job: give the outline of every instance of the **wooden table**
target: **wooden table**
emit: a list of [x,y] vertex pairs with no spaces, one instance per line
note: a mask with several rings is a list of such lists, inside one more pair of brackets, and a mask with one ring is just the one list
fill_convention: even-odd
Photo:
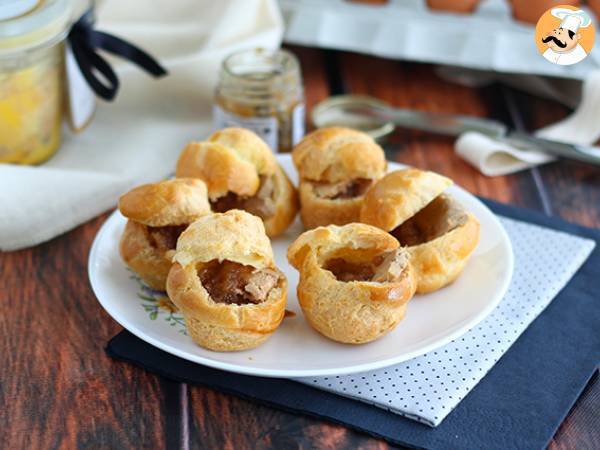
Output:
[[[107,216],[103,215],[45,244],[26,250],[0,255],[0,297],[2,308],[0,319],[0,444],[4,449],[39,448],[220,448],[231,449],[258,448],[389,448],[386,443],[340,426],[258,405],[208,389],[165,380],[130,365],[112,360],[103,353],[106,342],[122,328],[101,309],[91,290],[87,276],[87,255],[95,234]],[[497,85],[475,90],[438,79],[433,66],[398,62],[359,55],[291,47],[303,64],[308,108],[331,94],[349,93],[373,95],[399,106],[432,111],[492,117],[522,129],[534,129],[564,117],[569,112],[564,107]],[[600,226],[600,169],[563,161],[509,176],[487,178],[453,154],[453,140],[413,131],[398,131],[386,146],[387,158],[446,174],[472,193],[523,206],[588,226]],[[600,448],[600,383],[597,374],[563,423],[550,445],[551,449]]]

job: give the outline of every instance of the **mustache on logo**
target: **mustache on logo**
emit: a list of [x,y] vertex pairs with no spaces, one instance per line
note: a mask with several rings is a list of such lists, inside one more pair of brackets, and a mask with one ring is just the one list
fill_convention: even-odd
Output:
[[545,43],[549,43],[547,42],[553,41],[557,46],[561,48],[565,48],[567,44],[566,43],[561,41],[557,38],[554,36],[548,36],[544,38],[542,38],[542,42]]

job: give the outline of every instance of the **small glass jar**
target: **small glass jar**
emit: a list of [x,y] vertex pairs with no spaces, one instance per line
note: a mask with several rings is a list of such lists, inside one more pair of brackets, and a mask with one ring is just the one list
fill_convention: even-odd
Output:
[[218,129],[235,126],[251,129],[265,140],[274,151],[289,152],[304,134],[304,96],[300,68],[297,58],[286,50],[277,50],[254,49],[234,53],[223,61],[218,85],[216,91],[213,111],[214,127]]
[[64,98],[63,53],[63,44],[70,18],[70,10],[71,4],[69,0],[21,0],[0,6],[0,163],[37,164],[44,161],[54,154],[60,145]]

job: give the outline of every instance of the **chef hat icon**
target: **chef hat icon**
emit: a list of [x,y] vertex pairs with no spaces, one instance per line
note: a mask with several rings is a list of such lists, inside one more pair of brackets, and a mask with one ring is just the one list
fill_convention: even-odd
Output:
[[571,31],[575,33],[581,28],[588,27],[591,23],[591,18],[585,11],[581,10],[573,10],[565,8],[555,8],[551,10],[551,14],[561,20],[560,28],[566,29]]

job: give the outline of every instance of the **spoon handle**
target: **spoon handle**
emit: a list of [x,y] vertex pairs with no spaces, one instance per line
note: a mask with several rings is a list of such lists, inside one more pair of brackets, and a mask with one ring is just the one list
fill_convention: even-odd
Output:
[[447,114],[435,113],[406,109],[386,107],[369,107],[361,110],[360,114],[366,114],[379,120],[392,122],[398,126],[426,131],[446,135],[457,136],[468,131],[475,131],[493,137],[500,137],[506,134],[507,130],[506,126],[500,122],[482,118]]
[[578,161],[596,165],[600,165],[600,147],[587,146],[549,140],[522,133],[514,132],[510,132],[506,137],[501,140],[522,150],[533,150],[547,153],[559,157]]

